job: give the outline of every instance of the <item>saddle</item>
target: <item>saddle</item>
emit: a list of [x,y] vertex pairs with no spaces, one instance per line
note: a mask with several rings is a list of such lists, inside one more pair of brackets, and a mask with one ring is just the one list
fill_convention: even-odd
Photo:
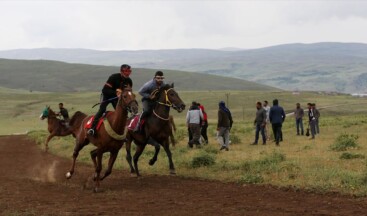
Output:
[[[97,132],[103,123],[103,121],[106,117],[107,119],[108,114],[109,115],[113,113],[110,111],[106,111],[108,112],[105,112],[99,120],[97,124],[96,128]],[[86,129],[90,129],[92,126],[92,124],[94,120],[95,116],[94,115],[85,123],[84,128]]]
[[[126,124],[129,131],[133,131],[136,127],[139,121],[141,114],[137,114],[139,115],[132,116],[132,117],[128,119]],[[142,128],[144,128],[144,124],[145,120],[143,119],[141,119],[139,131],[142,131]]]

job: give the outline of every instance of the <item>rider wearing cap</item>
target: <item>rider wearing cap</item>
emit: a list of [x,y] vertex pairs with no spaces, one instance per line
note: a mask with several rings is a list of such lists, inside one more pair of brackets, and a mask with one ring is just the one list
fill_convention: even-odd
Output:
[[107,107],[110,102],[115,110],[118,100],[117,96],[117,92],[121,92],[120,88],[122,84],[125,87],[129,86],[132,87],[133,83],[130,77],[129,77],[132,71],[130,66],[126,64],[122,64],[120,69],[120,73],[111,74],[107,81],[103,87],[101,95],[101,101],[99,109],[94,118],[91,129],[88,130],[88,134],[91,135],[95,135],[96,133],[96,127],[98,122],[100,118],[106,110]]
[[156,90],[165,85],[164,79],[164,75],[162,71],[157,71],[153,79],[147,82],[140,88],[139,93],[142,97],[142,101],[143,111],[135,128],[134,131],[138,131],[140,127],[140,123],[142,119],[144,119],[151,114],[155,104],[153,100],[152,101],[152,97],[151,93],[155,90]]

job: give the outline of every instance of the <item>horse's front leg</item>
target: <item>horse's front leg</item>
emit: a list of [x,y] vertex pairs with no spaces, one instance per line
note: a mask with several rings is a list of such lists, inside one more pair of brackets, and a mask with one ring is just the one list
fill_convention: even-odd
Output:
[[140,175],[138,167],[138,163],[139,157],[140,157],[142,153],[145,148],[146,144],[142,145],[137,145],[137,148],[133,158],[134,162],[134,165],[137,176],[141,176]]
[[98,149],[94,149],[96,150],[91,151],[91,158],[93,161],[95,168],[95,173],[94,177],[95,185],[94,192],[97,193],[99,189],[100,185],[100,173],[102,169],[102,160],[103,152],[102,152]]
[[76,144],[74,148],[73,156],[73,160],[72,165],[70,171],[66,173],[66,178],[69,179],[71,178],[74,172],[76,161],[77,158],[79,154],[79,151],[83,149],[82,148],[88,144],[90,142],[86,139],[84,139],[83,142],[79,142],[77,138]]
[[131,148],[131,145],[132,141],[133,140],[129,139],[128,140],[126,143],[126,159],[130,167],[130,173],[135,173],[135,170],[132,164]]
[[169,142],[168,137],[162,144],[162,146],[163,146],[166,153],[169,161],[169,165],[170,173],[171,175],[175,175],[176,174],[175,169],[172,158],[172,154],[169,147]]
[[47,138],[45,144],[45,152],[48,152],[49,148],[48,145],[49,141],[56,135],[53,133],[51,133]]
[[114,150],[110,152],[110,156],[108,164],[108,167],[104,175],[100,180],[102,180],[108,176],[112,173],[112,169],[116,159],[118,155],[119,150]]
[[159,153],[160,149],[160,144],[152,138],[150,137],[148,141],[148,143],[154,146],[155,147],[155,151],[154,155],[152,159],[150,159],[149,164],[150,165],[152,165],[150,166],[154,165],[157,160],[157,157]]

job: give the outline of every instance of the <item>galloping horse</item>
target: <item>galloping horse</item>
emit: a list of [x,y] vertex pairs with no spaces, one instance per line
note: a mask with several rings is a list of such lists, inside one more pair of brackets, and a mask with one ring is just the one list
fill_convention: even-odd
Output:
[[[127,135],[126,152],[127,152],[126,159],[128,162],[132,173],[136,172],[137,176],[140,176],[138,165],[138,160],[144,149],[147,143],[153,144],[155,147],[155,154],[148,164],[152,165],[156,162],[160,147],[159,145],[161,144],[166,152],[169,162],[170,173],[175,175],[175,170],[170,149],[169,148],[169,138],[172,134],[172,125],[169,120],[170,119],[169,114],[171,107],[180,112],[181,112],[185,109],[185,105],[177,93],[173,88],[173,84],[171,85],[166,84],[157,91],[152,93],[155,94],[154,99],[156,102],[155,106],[153,110],[153,114],[147,118],[143,126],[143,133],[139,133],[135,132],[129,130]],[[134,162],[134,168],[132,165],[132,159],[130,150],[132,140],[137,146],[137,148],[133,158]]]
[[[118,153],[124,142],[126,136],[125,129],[128,114],[128,110],[136,114],[138,110],[138,105],[135,99],[135,95],[132,93],[132,89],[130,87],[122,88],[122,91],[119,97],[115,112],[113,112],[106,117],[96,136],[87,135],[87,130],[84,126],[93,116],[89,116],[84,119],[76,135],[76,144],[74,149],[72,166],[69,172],[66,173],[66,178],[70,179],[74,173],[75,163],[80,150],[85,146],[90,143],[94,144],[97,148],[90,152],[91,158],[93,161],[95,169],[95,177],[94,175],[95,185],[94,192],[98,192],[100,181],[102,180],[111,174],[113,165],[117,157]],[[100,173],[102,169],[102,157],[105,152],[110,152],[108,167],[103,177],[100,177]]]
[[49,141],[55,136],[67,136],[71,134],[75,137],[75,133],[74,135],[73,132],[74,126],[76,126],[80,124],[82,119],[85,118],[85,115],[78,111],[73,115],[70,121],[69,127],[66,126],[64,121],[59,119],[55,113],[50,107],[51,106],[46,106],[46,107],[43,111],[40,117],[41,120],[44,120],[46,117],[48,120],[48,130],[50,134],[49,135],[46,140],[45,145],[45,151],[47,152],[49,148],[48,145]]

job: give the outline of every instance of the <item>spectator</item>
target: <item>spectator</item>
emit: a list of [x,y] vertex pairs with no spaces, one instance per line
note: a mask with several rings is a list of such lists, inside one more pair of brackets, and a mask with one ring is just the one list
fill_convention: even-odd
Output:
[[199,107],[197,106],[196,102],[192,102],[192,104],[191,108],[187,113],[186,118],[186,122],[189,129],[192,135],[192,139],[189,140],[188,144],[190,148],[192,148],[194,144],[198,146],[200,145],[200,140],[199,142],[200,136],[200,123],[203,118],[203,114]]
[[221,145],[220,151],[221,150],[225,149],[227,152],[229,149],[229,133],[233,123],[232,116],[230,110],[225,106],[225,102],[221,101],[219,102],[218,119],[217,128],[218,136],[218,140]]
[[203,119],[201,125],[201,135],[204,139],[205,144],[208,144],[208,140],[207,131],[208,126],[207,113],[206,114],[204,106],[199,103],[198,104],[198,105],[203,114]]
[[313,110],[316,121],[315,122],[315,130],[316,134],[319,134],[320,133],[319,124],[320,113],[318,109],[317,110],[316,105],[317,104],[313,103]]
[[273,105],[270,110],[269,114],[269,118],[272,125],[273,132],[276,144],[278,147],[280,141],[283,141],[282,132],[282,124],[284,121],[286,116],[283,108],[277,104],[279,103],[277,99],[274,99],[273,101]]
[[256,117],[254,121],[254,124],[256,128],[255,136],[255,140],[253,144],[252,142],[252,145],[257,145],[258,143],[259,137],[259,133],[261,132],[263,143],[261,144],[265,145],[266,143],[265,129],[266,123],[266,118],[267,118],[265,109],[262,108],[262,106],[261,102],[257,102],[256,105],[257,110],[256,115]]
[[311,139],[315,139],[316,129],[316,120],[313,108],[312,109],[313,105],[312,103],[308,103],[308,112],[309,122],[309,126],[311,131],[311,135],[312,135]]
[[296,122],[297,135],[300,135],[300,130],[298,129],[301,129],[301,135],[304,135],[303,120],[304,114],[304,110],[301,108],[300,103],[297,103],[296,106],[296,111],[295,109],[294,114]]
[[266,125],[264,129],[264,130],[267,140],[270,140],[270,136],[268,132],[269,132],[269,128],[270,122],[269,118],[270,106],[269,107],[268,102],[266,99],[263,104],[263,107],[266,112],[266,117],[267,115],[266,121]]

